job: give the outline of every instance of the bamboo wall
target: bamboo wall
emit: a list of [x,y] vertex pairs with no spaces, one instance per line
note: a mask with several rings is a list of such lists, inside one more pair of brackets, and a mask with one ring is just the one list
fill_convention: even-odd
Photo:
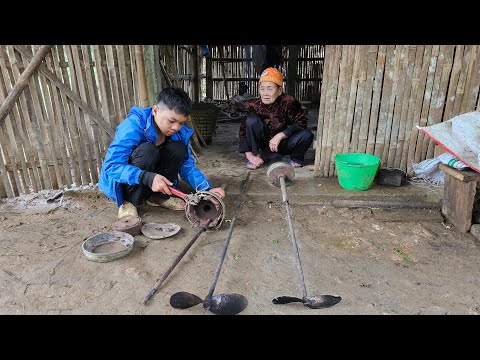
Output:
[[[295,94],[298,99],[320,103],[315,154],[315,176],[335,176],[334,153],[364,152],[381,156],[382,166],[410,170],[412,163],[433,157],[433,143],[416,129],[416,125],[422,126],[448,120],[458,114],[479,109],[480,47],[476,45],[429,45],[315,46],[298,46]],[[124,119],[131,107],[139,104],[134,46],[122,45],[56,45],[52,49],[0,128],[0,198],[16,196],[45,189],[56,189],[97,183],[102,161],[118,124]],[[256,97],[258,74],[248,65],[252,60],[247,46],[212,46],[210,60],[201,57],[198,46],[153,45],[153,71],[157,79],[150,84],[152,98],[165,84],[167,76],[188,92],[193,99],[211,91],[214,99],[225,100],[238,93],[239,80],[246,79],[249,93]],[[38,47],[22,45],[0,45],[0,104],[4,101]],[[289,55],[287,49],[283,72],[287,78]],[[206,85],[210,77],[213,85],[210,91]],[[201,81],[195,84],[195,73]]]
[[431,125],[448,120],[461,113],[480,110],[479,88],[480,82],[480,45],[357,45],[355,46],[326,46],[325,63],[319,110],[314,171],[315,176],[328,177],[335,176],[334,157],[336,153],[358,152],[377,155],[382,158],[381,167],[396,168],[411,172],[412,164],[433,157],[434,143],[415,127]]
[[[219,45],[210,47],[212,67],[212,73],[211,77],[213,89],[212,94],[212,100],[226,100],[235,95],[239,94],[239,87],[240,81],[244,81],[248,89],[246,92],[257,98],[258,94],[258,80],[260,75],[255,66],[252,55],[252,45]],[[323,72],[324,50],[324,45],[305,45],[299,47],[297,59],[295,79],[295,92],[294,96],[301,101],[310,101],[314,103],[319,103],[322,76]],[[284,76],[284,81],[285,89],[288,89],[288,73],[290,57],[289,48],[285,47],[283,53],[284,61],[280,68]]]
[[[67,187],[97,183],[103,157],[114,135],[116,126],[124,119],[131,106],[138,103],[134,47],[126,45],[103,46],[99,45],[56,45],[45,59],[38,72],[34,74],[0,129],[0,197],[13,197],[23,193],[36,192],[43,189],[59,189]],[[0,104],[4,101],[38,47],[34,46],[0,45]]]

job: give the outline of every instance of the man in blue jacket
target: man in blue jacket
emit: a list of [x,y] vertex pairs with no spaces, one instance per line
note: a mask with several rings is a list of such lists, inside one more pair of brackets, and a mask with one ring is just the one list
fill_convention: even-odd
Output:
[[189,140],[194,132],[185,123],[192,110],[192,103],[187,93],[179,87],[172,86],[164,89],[158,95],[156,103],[153,107],[149,108],[132,107],[126,119],[118,125],[114,138],[107,151],[102,167],[98,187],[119,207],[118,218],[128,215],[138,216],[136,206],[143,205],[145,200],[148,205],[162,207],[174,210],[183,210],[185,206],[184,201],[177,197],[171,197],[169,186],[178,187],[178,175],[195,190],[207,190],[216,194],[221,198],[225,198],[225,191],[220,187],[213,188],[206,176],[196,167],[190,151]]

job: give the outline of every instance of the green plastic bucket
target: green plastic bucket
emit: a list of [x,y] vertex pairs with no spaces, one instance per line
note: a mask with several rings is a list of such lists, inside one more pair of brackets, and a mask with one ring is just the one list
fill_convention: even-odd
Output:
[[335,162],[339,184],[343,188],[349,190],[368,190],[372,184],[381,161],[379,157],[373,155],[361,153],[348,153],[344,154],[335,154]]

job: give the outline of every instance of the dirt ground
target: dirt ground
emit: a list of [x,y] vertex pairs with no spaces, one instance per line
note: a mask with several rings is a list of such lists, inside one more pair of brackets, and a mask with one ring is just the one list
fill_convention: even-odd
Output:
[[[271,197],[247,196],[237,217],[225,260],[214,293],[240,293],[248,299],[248,307],[239,315],[410,314],[480,314],[480,249],[478,241],[471,234],[463,234],[445,224],[438,209],[359,208],[290,201],[293,223],[298,243],[308,295],[339,295],[343,299],[331,308],[314,310],[297,303],[274,305],[271,300],[279,296],[302,296],[301,289],[280,190],[270,189]],[[183,213],[145,206],[138,208],[143,222],[176,223],[182,228],[175,236],[160,240],[150,240],[142,234],[135,236],[134,250],[125,257],[106,263],[90,261],[84,256],[81,246],[86,239],[97,233],[110,230],[117,214],[116,207],[92,185],[66,191],[51,203],[46,200],[59,191],[45,191],[0,201],[0,314],[139,314],[214,315],[200,305],[182,310],[172,308],[169,303],[170,296],[179,291],[186,291],[204,298],[210,286],[229,227],[229,221],[225,221],[219,230],[209,230],[201,235],[146,306],[140,302],[197,231],[188,221]],[[227,184],[226,220],[231,219],[247,170],[244,166],[245,161],[236,151],[237,122],[220,122],[215,139],[209,147],[198,152],[199,166],[216,184]],[[313,149],[308,152],[306,166],[298,171],[302,180],[288,187],[288,193],[301,192],[314,182],[321,186],[324,179],[313,179],[308,166],[313,164]],[[261,191],[262,183],[256,180],[247,187],[247,193]],[[256,179],[267,176],[264,167],[252,172]]]

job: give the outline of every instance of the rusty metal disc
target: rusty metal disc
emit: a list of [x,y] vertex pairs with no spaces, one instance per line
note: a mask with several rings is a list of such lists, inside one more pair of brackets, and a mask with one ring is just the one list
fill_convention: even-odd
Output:
[[286,185],[288,185],[294,180],[295,176],[295,171],[293,167],[289,164],[284,162],[275,162],[268,167],[267,172],[267,176],[269,183],[277,187],[280,187],[280,176],[284,176]]
[[113,223],[112,228],[112,230],[125,232],[133,236],[135,236],[139,234],[141,230],[142,226],[142,222],[140,216],[128,215],[122,217]]
[[206,191],[198,191],[196,194],[200,200],[197,205],[187,204],[185,210],[187,218],[195,227],[204,224],[208,220],[212,220],[208,226],[209,229],[213,228],[218,229],[221,225],[225,216],[225,205],[221,198],[217,194]]
[[174,235],[180,230],[180,226],[176,224],[172,223],[161,224],[159,223],[146,223],[141,229],[142,234],[152,239],[161,239],[169,237]]
[[[115,231],[108,232],[99,233],[89,238],[83,242],[82,247],[83,252],[88,260],[99,262],[107,262],[126,256],[132,251],[134,242],[133,236],[125,232]],[[100,246],[109,244],[116,249],[112,251],[98,251]]]

